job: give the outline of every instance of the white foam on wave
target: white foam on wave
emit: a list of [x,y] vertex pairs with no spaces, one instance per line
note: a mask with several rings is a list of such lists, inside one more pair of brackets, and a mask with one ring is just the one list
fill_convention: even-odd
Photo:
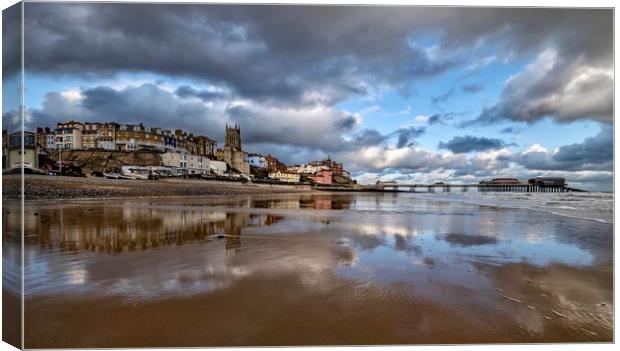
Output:
[[417,197],[430,198],[445,201],[455,201],[479,205],[544,211],[552,214],[561,216],[595,221],[603,223],[613,224],[613,193],[415,193],[411,196]]

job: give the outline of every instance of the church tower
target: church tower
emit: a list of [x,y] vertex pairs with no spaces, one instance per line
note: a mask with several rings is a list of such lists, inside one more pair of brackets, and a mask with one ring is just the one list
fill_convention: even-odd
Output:
[[226,124],[225,142],[225,146],[229,146],[234,149],[238,150],[242,150],[241,145],[240,128],[236,123],[234,127],[230,127]]

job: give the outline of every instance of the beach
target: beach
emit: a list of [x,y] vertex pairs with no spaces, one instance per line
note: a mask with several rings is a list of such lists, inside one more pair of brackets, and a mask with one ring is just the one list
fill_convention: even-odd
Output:
[[[309,186],[273,186],[250,184],[244,184],[236,182],[226,182],[197,179],[174,178],[155,180],[143,180],[109,179],[101,177],[78,177],[31,175],[24,175],[24,191],[26,200],[97,198],[142,197],[193,196],[219,195],[221,196],[247,194],[295,193],[312,191]],[[20,188],[21,180],[19,175],[3,175],[3,198],[10,199],[19,198],[21,192]]]
[[[128,198],[27,202],[25,217],[25,319],[26,347],[123,347],[388,344],[590,342],[611,342],[613,338],[613,225],[602,220],[584,219],[547,211],[519,208],[505,199],[502,207],[440,194],[368,193],[331,193],[309,192],[300,194],[266,194],[155,198]],[[10,205],[4,218],[6,257],[18,248],[11,239],[18,231],[19,217]],[[483,201],[500,201],[492,195]]]

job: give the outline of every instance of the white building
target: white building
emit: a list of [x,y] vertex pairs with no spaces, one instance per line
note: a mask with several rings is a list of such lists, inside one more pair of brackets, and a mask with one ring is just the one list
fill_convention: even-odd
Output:
[[322,165],[317,165],[303,164],[301,165],[296,165],[288,167],[287,170],[289,172],[301,174],[315,174],[323,170],[327,170],[330,168],[329,167]]
[[54,142],[56,148],[61,149],[81,149],[82,145],[81,140],[82,133],[81,129],[77,128],[69,127],[62,128],[56,128],[55,133],[55,138]]
[[173,152],[167,152],[162,154],[162,161],[164,166],[176,168],[176,174],[214,174],[223,175],[226,171],[226,162],[211,160],[203,156],[200,156],[187,153]]
[[55,138],[57,137],[53,134],[49,134],[47,135],[46,136],[46,149],[48,150],[52,150],[56,149]]
[[227,166],[226,162],[222,161],[210,160],[208,160],[210,172],[212,173],[220,176],[225,174],[227,170]]
[[299,183],[300,181],[300,174],[296,173],[284,172],[277,171],[279,172],[273,172],[269,173],[269,178],[275,179],[284,182],[295,183]]

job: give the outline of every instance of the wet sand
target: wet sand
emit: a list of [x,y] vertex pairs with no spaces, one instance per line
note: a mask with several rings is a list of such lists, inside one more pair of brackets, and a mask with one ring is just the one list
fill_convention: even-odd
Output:
[[[311,192],[310,186],[273,186],[204,180],[200,179],[180,179],[174,178],[155,180],[136,180],[110,179],[98,177],[76,177],[33,175],[24,175],[24,191],[26,200],[45,200],[103,198],[195,196],[225,196],[245,194],[267,194]],[[21,180],[19,175],[3,175],[3,198],[16,199],[21,196]]]
[[[287,195],[231,197],[226,199],[179,198],[175,199],[132,199],[50,202],[37,201],[27,208],[26,219],[26,347],[120,347],[293,345],[569,342],[611,342],[613,337],[613,278],[612,225],[525,210],[415,199],[405,194],[293,194]],[[6,245],[17,220],[5,215]]]

